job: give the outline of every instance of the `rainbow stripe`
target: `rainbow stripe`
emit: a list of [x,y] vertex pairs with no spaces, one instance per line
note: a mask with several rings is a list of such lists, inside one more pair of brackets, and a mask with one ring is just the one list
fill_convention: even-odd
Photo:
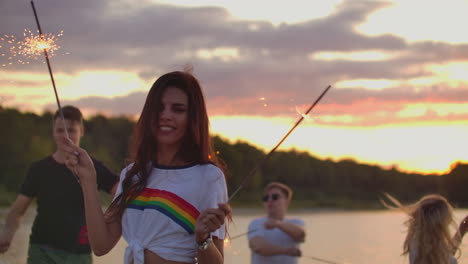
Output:
[[164,190],[145,188],[144,190],[135,200],[131,201],[127,208],[138,209],[136,210],[154,209],[166,215],[186,230],[190,234],[194,234],[194,225],[200,213],[194,206],[175,194]]

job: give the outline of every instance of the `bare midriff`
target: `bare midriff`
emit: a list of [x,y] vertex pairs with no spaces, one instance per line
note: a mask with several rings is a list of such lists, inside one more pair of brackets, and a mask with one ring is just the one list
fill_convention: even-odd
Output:
[[147,249],[144,250],[145,264],[189,264],[186,262],[180,262],[167,260],[161,257],[155,253]]

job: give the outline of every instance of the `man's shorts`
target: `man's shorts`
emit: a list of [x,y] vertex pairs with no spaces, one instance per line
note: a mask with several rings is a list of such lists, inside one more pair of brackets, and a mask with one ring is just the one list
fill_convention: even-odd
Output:
[[78,254],[65,252],[65,251],[49,248],[50,247],[30,243],[29,246],[27,264],[92,264],[92,258],[91,253]]

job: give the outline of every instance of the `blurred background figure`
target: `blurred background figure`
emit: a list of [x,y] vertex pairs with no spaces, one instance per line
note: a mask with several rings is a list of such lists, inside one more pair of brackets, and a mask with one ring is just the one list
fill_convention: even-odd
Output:
[[[56,147],[55,152],[41,160],[35,162],[31,165],[20,189],[18,196],[7,214],[4,228],[0,234],[0,254],[7,251],[26,211],[33,200],[37,198],[37,213],[30,238],[27,263],[39,264],[44,263],[53,264],[72,263],[83,264],[92,263],[92,259],[86,224],[82,189],[77,177],[65,166],[66,158],[62,142],[67,137],[78,147],[81,139],[84,134],[83,117],[81,111],[73,106],[66,106],[62,108],[64,122],[57,111],[53,117],[52,134]],[[116,190],[119,178],[99,161],[91,159],[96,169],[97,175],[97,188],[113,195]]]
[[265,187],[264,191],[263,202],[267,216],[253,220],[250,224],[248,230],[248,238],[251,251],[251,264],[294,264],[298,263],[298,257],[302,256],[298,245],[305,241],[304,222],[299,219],[292,219],[286,217],[287,212],[293,193],[291,189],[284,184],[277,182],[272,182]]
[[[409,264],[457,264],[456,258],[454,257],[459,250],[459,246],[468,226],[467,222],[468,216],[457,226],[453,219],[453,209],[449,202],[443,197],[439,195],[428,195],[423,197],[416,203],[409,205],[403,205],[395,198],[388,194],[385,195],[394,205],[389,205],[383,201],[384,205],[389,208],[396,209],[400,209],[410,216],[405,223],[408,229],[405,241],[403,247],[403,255],[409,255]],[[455,235],[451,235],[450,228],[451,224],[457,229]]]

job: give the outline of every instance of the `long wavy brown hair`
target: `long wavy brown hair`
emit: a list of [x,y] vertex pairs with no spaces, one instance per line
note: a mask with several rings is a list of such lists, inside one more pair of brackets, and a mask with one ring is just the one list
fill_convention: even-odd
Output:
[[114,217],[121,217],[128,204],[140,194],[147,185],[147,181],[152,169],[152,162],[157,162],[158,144],[155,136],[154,129],[158,126],[159,118],[159,111],[163,94],[168,87],[175,87],[184,91],[188,98],[188,119],[187,129],[182,140],[181,149],[176,153],[177,158],[187,163],[200,164],[212,163],[224,170],[224,167],[213,150],[209,132],[209,122],[204,97],[199,82],[191,73],[187,72],[175,71],[163,75],[155,81],[148,94],[142,112],[134,130],[131,148],[131,159],[133,163],[129,168],[122,183],[122,191],[110,205],[107,215],[108,219],[115,219]]
[[383,202],[386,207],[400,209],[408,214],[409,218],[405,223],[408,229],[403,248],[403,254],[408,255],[411,249],[416,256],[414,264],[449,264],[451,257],[454,253],[458,251],[457,244],[450,232],[450,226],[453,225],[456,229],[456,224],[453,219],[453,209],[449,202],[443,197],[439,195],[427,195],[423,197],[416,203],[409,205],[403,205],[395,198],[388,194],[384,194],[395,206],[391,206]]

